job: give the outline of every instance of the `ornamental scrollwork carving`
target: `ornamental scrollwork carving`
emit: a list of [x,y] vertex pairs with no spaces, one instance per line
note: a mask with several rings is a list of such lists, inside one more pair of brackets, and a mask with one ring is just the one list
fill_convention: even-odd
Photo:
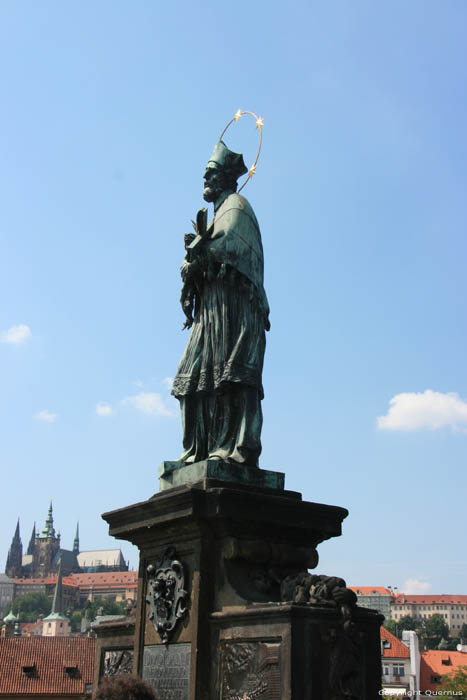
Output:
[[168,547],[164,551],[159,562],[155,565],[151,564],[147,567],[147,590],[146,601],[149,605],[149,618],[152,622],[163,643],[168,643],[169,637],[178,623],[187,613],[187,602],[188,594],[184,587],[184,568],[181,562],[176,559],[175,547]]

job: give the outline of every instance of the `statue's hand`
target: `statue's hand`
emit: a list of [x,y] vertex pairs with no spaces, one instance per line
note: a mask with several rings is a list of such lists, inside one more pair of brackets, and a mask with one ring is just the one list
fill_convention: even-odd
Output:
[[192,243],[196,236],[194,235],[196,234],[189,233],[184,235],[184,246],[186,250],[187,250],[190,244]]

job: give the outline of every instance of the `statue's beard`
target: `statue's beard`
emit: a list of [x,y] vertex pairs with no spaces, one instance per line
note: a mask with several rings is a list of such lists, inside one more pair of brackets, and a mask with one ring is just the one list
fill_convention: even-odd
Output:
[[206,186],[203,191],[203,199],[207,202],[215,202],[218,198],[220,195],[222,191],[222,189],[218,187],[217,188],[209,187],[211,186]]

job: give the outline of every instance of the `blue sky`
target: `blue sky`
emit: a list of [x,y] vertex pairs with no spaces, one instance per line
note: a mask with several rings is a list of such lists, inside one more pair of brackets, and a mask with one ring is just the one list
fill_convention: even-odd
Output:
[[[186,341],[179,299],[183,236],[202,201],[202,171],[220,132],[239,107],[264,116],[264,143],[257,174],[244,190],[260,221],[265,252],[265,284],[272,311],[264,374],[265,392],[262,467],[286,472],[286,487],[301,491],[305,499],[348,507],[342,537],[321,545],[318,572],[343,576],[350,585],[394,585],[409,592],[466,593],[465,528],[467,423],[466,308],[466,41],[467,6],[463,0],[423,0],[237,3],[192,2],[6,2],[0,6],[0,58],[3,98],[0,119],[1,188],[0,441],[3,487],[0,557],[2,569],[18,515],[25,547],[35,519],[42,529],[50,497],[64,546],[70,546],[79,519],[82,549],[114,547],[100,513],[146,499],[157,491],[157,466],[181,452],[178,406],[168,390]],[[244,118],[229,131],[226,142],[252,163],[258,141],[253,122]],[[136,566],[137,550],[123,542],[123,554]]]

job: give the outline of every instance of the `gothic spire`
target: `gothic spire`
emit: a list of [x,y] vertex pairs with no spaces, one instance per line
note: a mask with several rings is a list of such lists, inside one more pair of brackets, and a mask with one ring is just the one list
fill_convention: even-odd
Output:
[[19,517],[18,519],[14,534],[8,554],[5,569],[5,573],[12,578],[20,577],[22,573],[22,544],[20,536],[20,528]]
[[49,507],[48,514],[45,522],[45,526],[42,532],[41,537],[45,538],[50,537],[55,538],[55,530],[53,526],[53,515],[52,500]]
[[57,579],[54,594],[52,606],[51,615],[55,613],[63,614],[63,600],[62,577],[62,560],[60,556],[60,558]]
[[73,544],[73,553],[77,555],[79,554],[79,522],[78,520],[76,528],[76,532]]
[[35,546],[36,530],[36,524],[34,521],[34,523],[31,536],[27,550],[27,554],[29,555],[33,555],[34,553]]

